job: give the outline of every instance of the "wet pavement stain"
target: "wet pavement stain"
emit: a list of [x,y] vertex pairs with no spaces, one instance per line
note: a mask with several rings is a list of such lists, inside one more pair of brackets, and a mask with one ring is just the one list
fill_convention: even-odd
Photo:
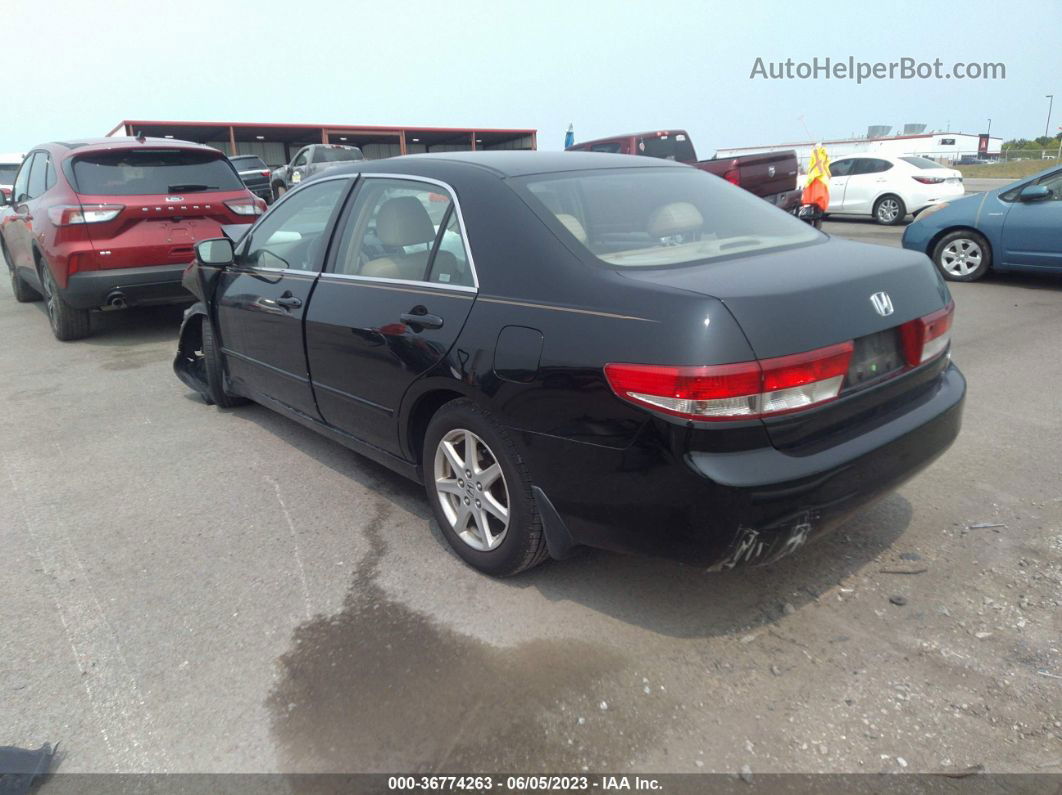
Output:
[[660,726],[673,723],[678,710],[666,693],[645,694],[642,678],[629,670],[627,660],[619,651],[580,641],[535,640],[513,647],[497,647],[458,633],[388,597],[373,580],[385,550],[378,529],[390,505],[383,506],[367,529],[373,548],[362,563],[340,614],[316,617],[295,629],[293,648],[279,659],[281,677],[266,701],[283,769],[302,772],[402,771],[407,772],[547,772],[626,768],[658,735]]

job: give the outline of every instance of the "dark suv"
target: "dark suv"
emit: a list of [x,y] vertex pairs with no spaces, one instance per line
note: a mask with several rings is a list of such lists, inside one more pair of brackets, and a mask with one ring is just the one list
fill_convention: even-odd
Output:
[[74,340],[88,335],[91,309],[183,302],[191,298],[180,282],[185,265],[194,257],[195,242],[220,235],[222,225],[248,223],[263,212],[266,204],[249,192],[223,153],[207,146],[168,139],[110,138],[99,140],[42,144],[32,149],[19,169],[9,201],[12,210],[1,217],[0,244],[9,267],[14,295],[21,302],[45,299],[52,330],[59,340]]
[[272,201],[272,190],[270,182],[272,171],[260,157],[253,155],[237,155],[229,158],[244,183],[252,193],[268,203]]

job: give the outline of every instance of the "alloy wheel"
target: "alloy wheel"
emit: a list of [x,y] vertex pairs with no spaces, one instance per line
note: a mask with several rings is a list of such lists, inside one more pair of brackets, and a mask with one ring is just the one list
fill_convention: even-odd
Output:
[[41,282],[43,289],[47,315],[51,326],[53,330],[57,328],[57,314],[58,308],[57,303],[59,300],[58,292],[47,266],[41,268]]
[[981,247],[973,240],[966,238],[957,238],[946,245],[941,254],[941,267],[948,273],[955,276],[967,276],[977,270],[982,263],[983,255]]
[[899,212],[899,205],[896,200],[887,198],[880,202],[878,208],[878,219],[885,223],[892,223],[897,219]]
[[505,478],[498,460],[484,440],[469,430],[457,428],[444,435],[437,446],[434,463],[434,479],[437,496],[444,515],[457,536],[472,549],[484,552],[494,550],[502,543],[508,530],[510,514],[510,500]]

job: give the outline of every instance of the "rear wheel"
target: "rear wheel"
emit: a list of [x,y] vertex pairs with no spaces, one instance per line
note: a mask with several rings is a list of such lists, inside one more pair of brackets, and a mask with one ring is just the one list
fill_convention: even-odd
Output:
[[885,225],[895,225],[900,223],[906,217],[907,211],[903,201],[898,196],[892,195],[887,195],[878,199],[873,208],[873,217],[877,223]]
[[41,282],[44,289],[43,297],[46,303],[46,308],[51,328],[56,339],[63,341],[70,341],[80,339],[90,335],[90,314],[88,310],[75,308],[66,303],[60,294],[49,267],[46,263],[40,263]]
[[208,395],[204,396],[207,401],[221,408],[232,408],[249,402],[244,398],[228,393],[224,387],[223,365],[220,352],[210,318],[203,317],[201,329],[203,368],[208,390]]
[[935,246],[931,257],[946,280],[969,282],[975,281],[983,277],[991,267],[991,249],[983,236],[971,230],[958,230],[945,235]]
[[531,483],[523,461],[509,433],[488,414],[469,400],[462,399],[444,405],[431,420],[427,429],[422,459],[426,492],[433,512],[447,540],[458,555],[476,569],[493,576],[509,576],[537,565],[549,557],[542,526],[531,492]]

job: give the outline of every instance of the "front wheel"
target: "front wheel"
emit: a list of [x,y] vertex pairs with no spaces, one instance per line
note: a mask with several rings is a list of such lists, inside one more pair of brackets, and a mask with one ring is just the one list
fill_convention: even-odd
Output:
[[991,249],[983,236],[971,230],[957,230],[944,236],[933,249],[932,258],[945,279],[953,281],[970,282],[983,278],[991,266]]
[[891,195],[887,195],[880,198],[875,204],[873,210],[873,216],[876,222],[883,225],[896,225],[902,222],[906,216],[907,211],[903,201],[897,196]]
[[281,183],[278,183],[273,186],[273,200],[274,202],[278,200],[287,192],[287,188]]
[[461,399],[444,405],[431,420],[426,433],[422,460],[426,493],[434,515],[450,545],[465,562],[491,576],[509,576],[538,565],[548,557],[544,533],[531,491],[531,482],[516,445],[506,430],[488,413],[469,400]]
[[207,386],[207,393],[204,397],[208,403],[216,405],[220,408],[232,408],[249,402],[244,398],[227,392],[224,387],[223,365],[221,355],[212,324],[209,318],[204,317],[201,326],[201,354],[203,358],[203,370]]
[[90,334],[90,315],[89,310],[72,307],[63,300],[56,283],[47,264],[41,263],[40,268],[42,285],[44,289],[43,297],[46,303],[46,309],[52,331],[57,340],[64,341],[71,341],[83,338]]

